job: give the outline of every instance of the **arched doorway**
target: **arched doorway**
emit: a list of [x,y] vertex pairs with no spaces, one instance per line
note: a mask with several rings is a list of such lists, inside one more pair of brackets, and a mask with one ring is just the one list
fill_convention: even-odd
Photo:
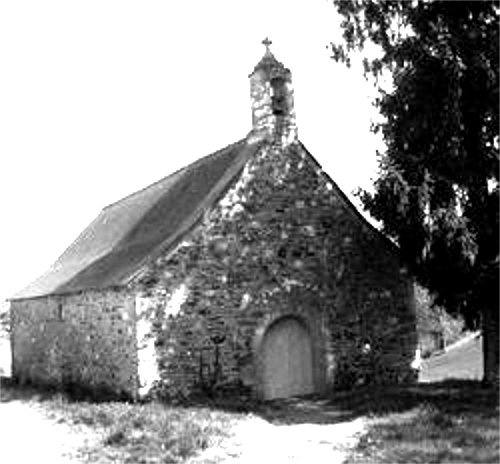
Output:
[[314,392],[312,346],[310,335],[306,329],[297,319],[289,317],[281,319],[270,326],[264,337],[262,348],[263,374],[263,390],[265,399],[280,398],[308,394]]

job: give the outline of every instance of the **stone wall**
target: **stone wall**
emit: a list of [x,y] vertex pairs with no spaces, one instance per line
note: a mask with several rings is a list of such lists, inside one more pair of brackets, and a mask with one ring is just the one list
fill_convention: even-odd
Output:
[[262,369],[259,362],[259,344],[269,324],[280,317],[293,315],[302,319],[313,337],[315,386],[318,391],[363,382],[393,382],[408,378],[416,341],[414,313],[411,303],[411,286],[401,266],[395,249],[360,217],[298,142],[285,147],[267,144],[247,164],[240,178],[212,210],[206,213],[204,220],[174,252],[158,258],[138,284],[144,308],[140,315],[142,323],[149,327],[149,340],[153,340],[157,369],[153,390],[166,396],[187,395],[197,390],[209,392],[219,389],[235,388],[259,394],[262,387]]
[[334,268],[333,272],[337,289],[333,307],[330,338],[336,374],[335,384],[340,387],[348,387],[354,383],[389,383],[409,380],[414,374],[410,368],[417,345],[417,339],[412,282],[398,258],[396,251],[377,233],[366,226],[361,226],[356,218],[346,210],[342,209],[338,216],[339,231],[342,236],[338,238],[338,247],[333,259]]
[[124,291],[89,291],[71,295],[42,297],[34,299],[13,301],[11,306],[12,322],[13,374],[19,381],[53,385],[60,387],[71,385],[94,390],[109,391],[130,396],[135,396],[137,384],[137,365],[134,299]]

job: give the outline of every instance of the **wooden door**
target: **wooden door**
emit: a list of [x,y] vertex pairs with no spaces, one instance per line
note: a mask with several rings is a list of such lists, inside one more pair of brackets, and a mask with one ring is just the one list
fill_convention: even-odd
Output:
[[292,318],[286,318],[272,325],[264,337],[263,348],[264,378],[264,395],[265,399],[280,398],[306,394],[314,392],[312,360],[312,349],[310,335],[300,322]]

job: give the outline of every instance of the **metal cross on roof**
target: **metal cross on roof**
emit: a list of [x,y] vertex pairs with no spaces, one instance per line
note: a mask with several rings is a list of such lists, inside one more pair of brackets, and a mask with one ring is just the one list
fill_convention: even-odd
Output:
[[266,46],[266,52],[269,52],[270,50],[270,46],[272,43],[272,42],[267,36],[262,42],[262,44]]

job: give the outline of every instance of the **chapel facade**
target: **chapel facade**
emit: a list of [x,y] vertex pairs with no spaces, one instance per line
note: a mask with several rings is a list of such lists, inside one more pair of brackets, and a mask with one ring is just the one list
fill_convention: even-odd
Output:
[[268,399],[327,392],[364,383],[406,382],[415,378],[411,366],[417,343],[412,281],[400,257],[397,247],[366,221],[298,139],[290,71],[275,58],[266,40],[266,52],[250,75],[252,129],[246,137],[105,208],[45,274],[11,299],[13,375],[21,381],[84,385],[91,389],[103,388],[134,398],[153,394],[165,398],[184,397],[198,393],[230,392]]

